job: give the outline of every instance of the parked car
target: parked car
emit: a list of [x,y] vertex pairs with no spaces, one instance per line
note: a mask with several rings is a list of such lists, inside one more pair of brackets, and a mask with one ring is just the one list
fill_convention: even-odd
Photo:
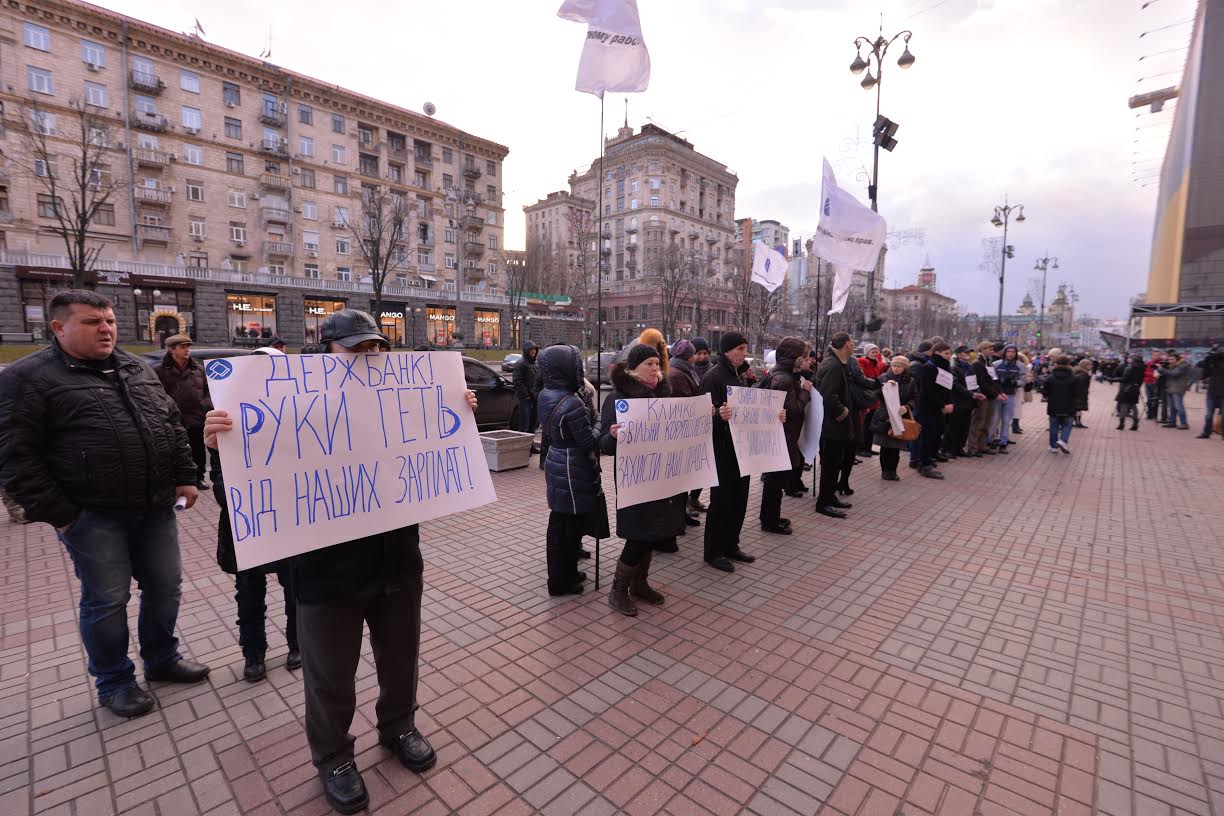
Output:
[[[618,352],[601,352],[603,353],[589,355],[585,362],[585,377],[593,383],[597,383],[597,376],[605,384],[609,384],[609,376],[608,371],[618,356]],[[602,376],[599,375],[602,370]]]
[[[223,358],[246,356],[250,355],[254,352],[254,348],[220,347],[213,348],[197,347],[193,345],[191,349],[191,357],[201,361]],[[169,350],[162,349],[142,353],[140,357],[151,366],[159,365]]]
[[501,371],[504,373],[512,373],[522,359],[522,355],[518,353],[506,354],[501,363]]

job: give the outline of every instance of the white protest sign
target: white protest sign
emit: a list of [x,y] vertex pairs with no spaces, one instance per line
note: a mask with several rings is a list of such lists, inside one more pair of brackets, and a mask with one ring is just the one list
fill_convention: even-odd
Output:
[[799,447],[805,462],[813,462],[818,458],[820,441],[824,417],[823,396],[815,387],[809,391],[810,399],[806,411],[804,424],[800,436]]
[[784,407],[786,392],[771,389],[728,386],[728,403],[733,414],[729,422],[740,475],[747,476],[789,470],[791,466],[783,425],[778,416]]
[[901,408],[899,397],[899,386],[895,380],[890,380],[883,385],[882,396],[887,412],[891,429],[894,436],[899,437],[904,433],[904,425],[902,421]]
[[950,389],[953,387],[954,379],[951,372],[943,369],[939,369],[936,374],[936,384],[946,389]]
[[218,436],[228,512],[239,570],[484,505],[497,500],[474,419],[465,397],[466,384],[460,356],[452,352],[333,355],[257,355],[208,361],[205,370],[214,406],[231,414],[233,430]]
[[996,368],[997,362],[992,364],[986,364],[986,370],[990,378],[997,381],[999,378]]
[[966,374],[966,388],[970,391],[977,391],[979,387],[976,375]]
[[693,397],[618,399],[615,406],[618,430],[615,461],[616,507],[622,508],[679,495],[690,490],[714,486],[718,484],[712,441],[712,402],[708,394]]

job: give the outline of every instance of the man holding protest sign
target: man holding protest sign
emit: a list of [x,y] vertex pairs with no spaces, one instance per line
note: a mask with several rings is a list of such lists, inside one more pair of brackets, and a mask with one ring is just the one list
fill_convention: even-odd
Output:
[[[436,752],[414,726],[419,662],[423,568],[417,523],[296,555],[292,562],[292,580],[298,599],[298,630],[304,678],[306,734],[328,803],[340,813],[355,813],[368,806],[368,794],[354,760],[354,738],[348,733],[356,708],[356,675],[362,643],[363,624],[369,627],[380,692],[376,709],[380,743],[392,751],[407,769],[420,773],[436,764]],[[370,314],[346,308],[326,318],[319,329],[323,352],[340,356],[323,359],[323,371],[338,360],[347,380],[363,355],[365,372],[380,371],[375,360],[391,349]],[[205,417],[205,440],[208,447],[218,448],[218,435],[232,431],[235,423],[226,411],[214,410]],[[465,389],[466,401],[474,416],[476,396]],[[243,416],[243,436],[255,433]],[[395,360],[387,360],[387,371],[395,372]],[[221,405],[220,392],[214,388],[214,400]],[[402,409],[400,434],[408,409]],[[222,368],[219,376],[228,377],[228,369]],[[424,367],[429,360],[415,360]]]
[[762,478],[762,496],[759,520],[763,531],[783,535],[791,535],[790,520],[781,517],[782,493],[795,482],[796,473],[801,473],[803,460],[798,444],[812,387],[811,382],[798,376],[796,370],[800,360],[808,360],[809,346],[798,337],[787,337],[780,342],[776,352],[775,365],[762,387],[785,392],[784,408],[787,416],[784,426],[790,469],[765,474]]

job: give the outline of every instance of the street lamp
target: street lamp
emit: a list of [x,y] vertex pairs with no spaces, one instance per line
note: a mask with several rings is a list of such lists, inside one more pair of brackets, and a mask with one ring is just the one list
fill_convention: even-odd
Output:
[[1046,280],[1048,268],[1059,269],[1058,257],[1052,257],[1047,256],[1037,260],[1034,269],[1042,272],[1042,278],[1040,304],[1039,319],[1039,325],[1037,335],[1037,347],[1040,352],[1044,347],[1044,311],[1046,291]]
[[997,339],[1002,341],[1002,324],[1005,270],[1006,260],[1014,255],[1014,248],[1007,243],[1007,235],[1011,214],[1015,211],[1017,223],[1025,222],[1024,205],[1008,205],[1006,195],[1004,205],[995,207],[991,222],[994,226],[1003,228],[1003,244],[1000,262],[998,312],[996,328]]
[[421,313],[422,309],[420,306],[414,306],[407,310],[410,312],[412,318],[411,343],[414,348],[418,345],[417,341],[416,328],[417,317]]

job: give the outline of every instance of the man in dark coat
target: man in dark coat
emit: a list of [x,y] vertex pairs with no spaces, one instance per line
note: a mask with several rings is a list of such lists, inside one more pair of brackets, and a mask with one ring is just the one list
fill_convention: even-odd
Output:
[[936,467],[939,445],[943,435],[946,416],[952,413],[954,400],[952,388],[955,379],[950,370],[951,349],[945,341],[937,341],[932,345],[931,354],[919,369],[918,384],[918,420],[922,427],[920,439],[919,472],[924,478],[943,479]]
[[703,378],[708,371],[711,365],[711,350],[707,341],[703,338],[699,337],[695,337],[690,341],[694,348],[694,354],[691,362],[699,377]]
[[208,667],[182,659],[174,633],[181,596],[181,565],[174,507],[177,499],[191,507],[198,495],[196,468],[178,409],[148,365],[116,347],[117,331],[111,301],[91,291],[69,291],[56,294],[48,306],[54,338],[49,346],[7,367],[0,375],[0,486],[24,509],[27,519],[52,524],[71,558],[81,585],[80,630],[100,703],[122,717],[142,716],[154,707],[154,697],[137,686],[128,650],[127,604],[133,576],[141,588],[139,643],[147,681],[195,683],[207,677]]
[[174,400],[179,409],[181,421],[186,430],[197,472],[197,489],[206,491],[209,487],[203,478],[208,459],[203,440],[203,426],[205,414],[213,408],[208,392],[207,383],[202,365],[191,356],[192,340],[188,335],[177,334],[168,338],[165,345],[168,350],[162,361],[154,370],[169,396]]
[[525,342],[521,359],[514,369],[512,377],[512,383],[518,403],[518,411],[519,431],[534,434],[539,422],[536,412],[537,399],[541,389],[539,371],[537,361],[539,350],[537,344],[530,340]]
[[1198,438],[1211,438],[1214,417],[1217,412],[1224,414],[1224,352],[1217,346],[1213,346],[1205,357],[1197,364],[1201,371],[1201,378],[1207,380],[1207,393],[1205,409],[1205,417],[1203,429]]
[[720,337],[720,356],[707,372],[702,381],[702,392],[709,393],[716,412],[713,422],[713,444],[719,485],[711,488],[711,501],[706,521],[704,541],[704,561],[715,568],[727,572],[734,572],[732,561],[750,563],[756,560],[740,548],[740,537],[747,507],[750,478],[740,474],[729,423],[731,407],[727,406],[727,386],[744,387],[745,383],[740,372],[748,353],[748,339],[737,331],[728,331]]
[[831,339],[828,351],[816,371],[815,386],[823,397],[824,417],[820,441],[820,476],[816,507],[817,512],[833,518],[846,518],[843,510],[852,507],[850,503],[840,501],[835,494],[845,457],[853,454],[857,442],[853,417],[853,403],[851,398],[848,362],[852,355],[853,343],[848,333],[838,331]]
[[[666,378],[672,397],[691,397],[701,393],[701,377],[691,363],[697,351],[690,340],[680,339],[672,344],[669,354],[670,363]],[[701,490],[697,489],[686,494],[686,526],[699,526],[700,522],[696,514],[707,510],[700,502],[699,497]]]
[[781,517],[782,494],[792,480],[796,468],[801,468],[803,459],[798,445],[810,397],[811,383],[797,376],[795,370],[799,360],[807,358],[808,348],[804,341],[796,337],[787,337],[780,342],[775,353],[775,365],[761,387],[782,391],[786,394],[784,405],[786,416],[784,431],[792,469],[762,475],[762,494],[759,518],[762,531],[789,536],[792,532],[789,519]]
[[1047,411],[1049,418],[1049,430],[1050,452],[1070,454],[1069,442],[1080,391],[1086,391],[1088,383],[1077,381],[1070,363],[1070,357],[1062,356],[1056,360],[1052,371],[1043,383],[1041,390],[1046,399]]

